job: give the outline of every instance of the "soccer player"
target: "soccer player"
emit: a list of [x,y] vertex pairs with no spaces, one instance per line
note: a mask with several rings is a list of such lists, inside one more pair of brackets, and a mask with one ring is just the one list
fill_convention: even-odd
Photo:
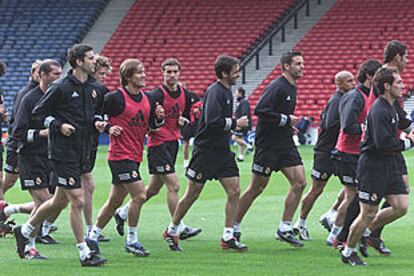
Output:
[[373,78],[377,69],[381,67],[381,63],[376,60],[367,60],[362,64],[357,76],[358,84],[355,88],[342,97],[339,105],[340,123],[340,131],[334,154],[334,158],[337,166],[337,172],[344,189],[344,197],[337,211],[337,216],[330,232],[326,240],[327,245],[332,246],[337,236],[341,231],[343,226],[348,206],[355,196],[357,188],[356,170],[360,151],[360,146],[362,134],[365,127],[364,125],[368,112],[368,98],[373,86]]
[[[407,46],[399,41],[393,40],[386,44],[384,51],[384,63],[383,67],[393,68],[397,68],[400,73],[404,70],[408,59],[408,55]],[[376,228],[375,224],[369,226],[369,229],[365,231],[360,243],[359,244],[359,250],[363,256],[368,257],[367,245],[369,245],[383,255],[390,255],[391,251],[386,247],[380,236],[384,226]],[[360,211],[358,198],[356,196],[348,208],[343,229],[337,238],[337,243],[340,244],[346,241],[349,232],[349,228]],[[407,119],[407,116],[400,103],[401,98],[393,103],[399,117],[399,130],[398,137],[399,137],[401,130],[407,133],[411,132],[411,120]],[[385,219],[389,223],[399,218],[398,211],[391,208],[387,201],[385,201],[379,214],[381,219]],[[404,158],[400,152],[398,158],[398,162],[403,175],[403,179],[407,187],[407,192],[409,188],[408,180],[408,173]],[[370,107],[378,96],[377,89],[374,89],[369,98],[369,105]],[[381,216],[383,211],[384,211],[385,217]]]
[[[83,191],[84,189],[85,205],[83,210],[86,226],[86,235],[88,235],[92,228],[93,224],[92,218],[93,206],[93,194],[95,187],[92,171],[95,165],[96,157],[97,152],[99,143],[99,131],[95,130],[91,136],[92,142],[92,150],[88,159],[87,158],[87,163],[83,169],[83,173],[81,177],[82,185]],[[102,84],[112,69],[109,59],[106,57],[96,55],[95,68],[93,75],[99,84],[98,88],[92,96],[94,101],[95,111],[96,109],[98,114],[103,115],[102,108],[103,110],[104,96],[110,91]],[[100,242],[108,242],[110,239],[102,235],[98,238]]]
[[90,139],[93,127],[103,131],[104,125],[101,117],[96,116],[93,101],[93,94],[97,84],[90,75],[95,70],[95,58],[92,47],[82,44],[77,44],[68,50],[68,62],[72,68],[64,78],[52,84],[45,95],[40,99],[33,111],[33,116],[44,119],[44,125],[49,128],[48,156],[51,161],[53,174],[52,184],[56,184],[57,188],[53,197],[41,205],[35,214],[25,223],[21,226],[14,228],[17,250],[20,257],[24,258],[24,249],[28,240],[32,236],[35,229],[52,213],[64,209],[69,201],[71,205],[70,216],[70,222],[79,252],[81,266],[101,266],[106,260],[98,256],[95,252],[91,251],[84,240],[82,222],[82,211],[84,203],[83,191],[81,187],[81,171],[91,150]]
[[127,194],[131,196],[128,211],[128,233],[125,250],[138,256],[148,256],[149,253],[138,240],[137,229],[141,208],[146,200],[146,190],[139,172],[139,168],[142,158],[146,133],[150,129],[158,129],[164,122],[164,110],[156,101],[152,94],[148,95],[140,90],[145,86],[146,77],[143,63],[136,59],[127,59],[120,65],[120,75],[122,87],[115,92],[107,94],[104,105],[104,112],[109,118],[109,124],[105,127],[110,135],[108,162],[112,175],[112,188],[108,199],[100,211],[95,225],[86,240],[89,246],[99,253],[98,239],[102,231],[114,214],[117,208],[121,205]]
[[245,90],[240,86],[236,91],[237,104],[236,107],[236,119],[246,116],[249,120],[249,124],[248,127],[240,129],[235,131],[232,138],[238,145],[239,153],[236,159],[241,162],[244,161],[244,147],[246,147],[246,154],[250,153],[253,149],[252,145],[246,142],[244,139],[248,132],[251,128],[251,117],[250,106],[248,101],[245,96]]
[[[375,74],[375,80],[377,87],[379,96],[370,110],[367,120],[367,128],[363,142],[361,146],[361,155],[358,165],[358,173],[359,187],[358,195],[361,210],[358,216],[351,226],[349,235],[347,240],[347,244],[342,252],[342,261],[353,266],[358,265],[366,265],[356,253],[356,245],[366,228],[373,220],[377,219],[378,205],[384,196],[393,209],[398,210],[398,215],[401,216],[407,212],[408,204],[408,197],[407,188],[403,180],[402,173],[399,162],[399,155],[401,151],[409,149],[414,146],[414,132],[410,132],[403,141],[397,137],[399,117],[393,105],[396,100],[402,96],[403,83],[398,70],[389,68],[382,68]],[[381,222],[376,225],[381,227]]]
[[[178,140],[180,137],[180,128],[189,123],[191,106],[199,99],[192,92],[191,94],[178,83],[180,74],[181,66],[180,62],[174,58],[168,58],[162,63],[161,68],[163,76],[163,84],[151,92],[159,104],[163,106],[165,113],[165,123],[161,128],[156,131],[150,131],[148,135],[148,165],[151,176],[146,196],[147,200],[158,194],[165,183],[167,190],[167,203],[172,217],[176,208],[178,201],[179,181],[175,171],[175,165],[179,147]],[[178,229],[180,239],[187,239],[198,235],[202,230],[199,228],[193,228],[186,225],[181,221]],[[117,231],[122,236],[124,231],[123,226],[127,215],[128,205],[118,211],[115,217],[117,224]]]
[[[39,82],[39,67],[41,63],[41,60],[36,60],[31,67],[31,75],[28,84],[18,91],[14,99],[13,103],[12,112],[9,123],[8,138],[6,144],[6,159],[4,169],[5,173],[0,193],[0,199],[4,199],[4,194],[13,186],[19,177],[19,171],[17,165],[17,142],[14,138],[12,134],[13,133],[14,119],[18,111],[19,106],[22,99],[28,92],[38,86]],[[26,213],[30,213],[32,210],[34,205],[32,201],[30,203],[20,206],[20,212]]]
[[171,222],[169,226],[165,231],[163,235],[171,250],[176,251],[182,251],[178,241],[179,231],[179,225],[182,219],[201,193],[207,180],[218,179],[222,185],[227,195],[225,226],[221,243],[222,249],[230,249],[238,251],[243,251],[247,250],[247,246],[239,242],[234,238],[233,229],[235,216],[237,212],[240,192],[239,177],[238,168],[235,159],[235,155],[230,149],[231,130],[248,126],[248,121],[247,117],[242,117],[237,120],[232,118],[233,108],[233,98],[231,86],[235,84],[240,75],[239,72],[239,62],[236,58],[225,55],[221,55],[216,59],[215,66],[215,72],[218,80],[209,87],[204,95],[200,120],[195,140],[195,146],[192,154],[192,158],[186,172],[186,176],[189,180],[186,192],[179,202],[176,208]]
[[315,202],[322,193],[325,186],[332,174],[335,174],[335,167],[331,155],[332,150],[334,150],[338,138],[340,126],[339,117],[339,102],[343,95],[353,88],[355,83],[353,74],[348,71],[340,71],[335,76],[335,82],[337,89],[334,95],[329,100],[321,115],[321,119],[320,130],[317,142],[314,148],[314,164],[311,172],[312,182],[312,187],[302,200],[301,213],[299,218],[294,227],[294,232],[303,240],[311,240],[306,224],[306,220]]
[[296,105],[297,93],[296,83],[303,75],[304,67],[304,60],[301,53],[297,51],[290,51],[283,54],[280,61],[283,73],[280,77],[271,82],[266,88],[257,104],[254,112],[259,118],[258,124],[256,129],[255,152],[252,168],[252,175],[251,182],[246,190],[240,198],[240,202],[239,211],[236,217],[235,232],[235,236],[240,238],[241,234],[240,223],[253,202],[262,192],[269,182],[272,171],[281,171],[286,177],[291,185],[285,200],[284,209],[280,225],[276,232],[276,238],[295,246],[303,247],[303,243],[296,238],[293,232],[292,225],[292,219],[300,201],[304,189],[306,185],[306,181],[303,164],[299,153],[295,145],[292,137],[293,133],[293,126],[297,123],[298,119],[293,113]]
[[[34,214],[41,204],[48,200],[51,196],[48,189],[49,187],[50,166],[47,154],[48,140],[48,136],[49,130],[43,126],[42,122],[33,118],[32,111],[39,100],[47,91],[50,84],[54,81],[60,78],[62,71],[61,66],[56,60],[43,60],[39,67],[39,85],[25,95],[21,101],[18,112],[15,116],[14,126],[12,135],[18,143],[18,164],[20,175],[20,181],[22,186],[22,190],[27,190],[30,194],[34,202],[34,208],[31,214]],[[26,246],[24,254],[26,259],[42,259],[46,258],[39,253],[35,246],[35,237],[30,237],[29,243]],[[48,233],[44,233],[44,239],[49,239],[48,243],[53,244],[57,243]],[[32,232],[38,231],[38,228]]]

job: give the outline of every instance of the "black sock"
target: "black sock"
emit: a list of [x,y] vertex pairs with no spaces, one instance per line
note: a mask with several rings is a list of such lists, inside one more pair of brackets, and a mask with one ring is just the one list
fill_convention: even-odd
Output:
[[349,232],[350,227],[355,219],[359,215],[360,209],[358,196],[355,196],[348,207],[346,213],[346,215],[343,227],[340,233],[337,237],[337,241],[345,242],[347,239]]

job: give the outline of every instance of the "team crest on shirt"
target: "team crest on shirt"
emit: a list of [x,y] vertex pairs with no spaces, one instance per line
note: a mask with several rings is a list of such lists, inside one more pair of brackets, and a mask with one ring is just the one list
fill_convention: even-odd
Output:
[[323,173],[321,176],[322,179],[325,180],[329,177],[328,176],[327,173]]
[[97,97],[97,93],[96,90],[93,90],[92,93],[92,97],[95,98]]
[[199,180],[203,179],[202,178],[202,173],[197,173],[196,175],[196,179]]
[[35,182],[38,186],[39,185],[42,183],[42,179],[39,177],[38,176],[35,180]]
[[131,174],[133,178],[139,177],[138,176],[138,175],[137,171],[133,170]]
[[165,167],[165,171],[169,172],[171,170],[171,166],[168,164],[166,164]]
[[264,170],[265,174],[270,174],[271,170],[271,168],[270,167],[266,167],[265,172]]
[[68,180],[68,184],[72,186],[74,185],[76,181],[75,181],[74,177],[69,177]]
[[378,197],[377,196],[375,193],[373,194],[372,194],[370,198],[372,202],[373,201],[376,201]]

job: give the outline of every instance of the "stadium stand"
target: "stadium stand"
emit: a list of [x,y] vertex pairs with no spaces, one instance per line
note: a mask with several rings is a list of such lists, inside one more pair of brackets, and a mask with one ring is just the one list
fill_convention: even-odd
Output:
[[[409,49],[414,48],[414,38],[410,32],[414,26],[414,22],[410,19],[414,18],[414,2],[409,2],[402,0],[380,0],[376,1],[362,0],[339,0],[335,5],[295,47],[303,53],[305,61],[305,73],[298,83],[298,102],[295,115],[300,116],[312,116],[318,120],[321,112],[332,93],[335,89],[334,80],[335,73],[341,70],[348,70],[356,74],[359,66],[363,61],[369,58],[379,59],[382,63],[383,58],[382,54],[387,41],[397,39],[407,44]],[[281,71],[279,64],[275,69],[268,75],[249,97],[250,104],[253,109],[268,83],[278,76]],[[403,73],[403,78],[407,90],[414,87],[414,63],[408,63],[407,67]],[[255,123],[257,118],[253,117]]]
[[34,1],[28,0],[4,0],[0,2],[0,59],[4,60],[8,67],[8,72],[5,77],[0,80],[0,86],[5,90],[5,103],[10,112],[12,106],[12,102],[17,91],[26,84],[30,75],[30,70],[31,64],[35,59],[55,58],[63,64],[65,61],[66,51],[75,43],[79,43],[88,31],[101,12],[105,7],[109,0],[38,0]]
[[[163,59],[170,57],[177,57],[181,62],[183,67],[181,80],[186,82],[189,88],[200,95],[215,78],[213,68],[214,61],[218,54],[226,53],[240,58],[263,34],[267,32],[274,22],[278,20],[295,1],[289,0],[260,0],[253,2],[249,0],[230,0],[226,1],[216,0],[207,1],[185,0],[138,0],[133,6],[105,47],[102,54],[111,58],[115,72],[123,60],[128,57],[136,57],[142,59],[146,67],[147,79],[147,90],[152,89],[161,82],[160,65]],[[113,74],[106,84],[112,89],[119,85],[117,74]]]

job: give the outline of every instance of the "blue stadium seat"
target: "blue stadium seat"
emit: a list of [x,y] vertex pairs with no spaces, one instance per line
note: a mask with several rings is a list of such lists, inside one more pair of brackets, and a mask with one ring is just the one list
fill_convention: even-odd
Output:
[[8,68],[6,75],[0,79],[0,86],[5,92],[5,100],[9,113],[11,112],[12,102],[17,91],[27,83],[30,73],[31,63],[37,59],[54,58],[63,64],[67,50],[72,44],[80,42],[110,0],[97,0],[93,1],[77,0],[39,0],[35,1],[29,0],[2,0],[0,3],[0,59],[6,63]]

